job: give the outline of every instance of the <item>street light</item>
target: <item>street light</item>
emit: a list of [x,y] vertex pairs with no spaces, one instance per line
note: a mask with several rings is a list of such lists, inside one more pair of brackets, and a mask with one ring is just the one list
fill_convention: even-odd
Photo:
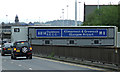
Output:
[[77,26],[77,0],[75,0],[75,26]]
[[6,15],[6,25],[8,22],[8,15]]
[[39,24],[40,22],[40,16],[39,18]]
[[64,9],[62,9],[63,19],[63,27],[64,25]]
[[[80,3],[82,2],[78,2],[79,4],[79,21],[80,19]],[[80,21],[79,24],[80,26]]]
[[67,5],[67,21],[68,19],[68,9],[69,5]]
[[99,0],[98,1],[98,10],[100,8],[99,5]]
[[68,9],[69,5],[67,5],[67,26],[68,24]]

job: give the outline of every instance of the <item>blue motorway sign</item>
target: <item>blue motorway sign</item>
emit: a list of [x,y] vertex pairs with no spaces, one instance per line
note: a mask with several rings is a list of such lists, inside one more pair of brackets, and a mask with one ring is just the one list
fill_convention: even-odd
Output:
[[63,29],[62,31],[63,35],[62,33],[63,37],[106,37],[107,35],[107,30],[105,29]]
[[36,32],[36,36],[39,37],[61,37],[61,29],[37,29]]
[[107,29],[37,29],[36,32],[37,35],[35,36],[40,37],[107,37]]

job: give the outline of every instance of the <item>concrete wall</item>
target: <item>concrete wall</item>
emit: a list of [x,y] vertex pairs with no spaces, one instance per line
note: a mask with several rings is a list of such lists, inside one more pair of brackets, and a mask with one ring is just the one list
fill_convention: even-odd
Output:
[[120,48],[118,48],[118,52],[116,54],[114,46],[113,48],[109,47],[90,47],[74,46],[61,46],[45,45],[36,45],[34,44],[32,45],[33,49],[33,54],[41,56],[48,56],[59,57],[70,58],[84,60],[94,61],[98,62],[105,63],[115,64],[120,66]]

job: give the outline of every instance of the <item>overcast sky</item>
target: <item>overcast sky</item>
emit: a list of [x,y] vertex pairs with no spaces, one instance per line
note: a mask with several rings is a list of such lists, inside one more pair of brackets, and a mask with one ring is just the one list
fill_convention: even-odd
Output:
[[[68,19],[73,20],[75,19],[75,0],[0,0],[0,23],[4,21],[5,22],[14,22],[14,21],[16,14],[18,15],[20,22],[28,22],[32,21],[30,22],[38,21],[42,22],[55,20],[62,19],[63,19],[62,9],[64,9],[64,19],[67,19],[67,5],[69,6],[68,9]],[[98,0],[78,0],[78,21],[79,20],[83,21],[84,1],[87,4],[97,5],[98,4]],[[111,4],[118,4],[119,0],[99,0],[99,3],[102,4],[110,4],[111,1]],[[80,2],[82,3],[79,4],[79,2]]]

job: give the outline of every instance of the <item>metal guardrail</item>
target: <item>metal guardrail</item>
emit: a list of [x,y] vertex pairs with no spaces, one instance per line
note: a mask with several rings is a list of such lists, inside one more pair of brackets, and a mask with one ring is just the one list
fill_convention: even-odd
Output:
[[108,47],[86,47],[70,46],[53,46],[47,45],[49,46],[45,45],[47,46],[41,45],[32,45],[33,49],[33,53],[36,54],[40,54],[49,56],[51,55],[55,56],[59,56],[67,58],[72,58],[77,59],[75,58],[82,60],[86,60],[91,61],[95,62],[93,61],[99,62],[111,64],[115,64],[120,66],[120,48]]

